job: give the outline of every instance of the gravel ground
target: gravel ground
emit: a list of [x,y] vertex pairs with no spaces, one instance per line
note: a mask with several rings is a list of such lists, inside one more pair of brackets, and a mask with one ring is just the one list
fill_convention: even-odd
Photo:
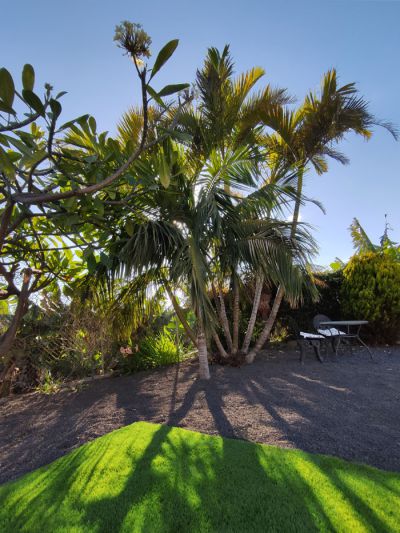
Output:
[[198,382],[196,362],[187,362],[174,366],[124,377],[103,379],[86,385],[79,392],[65,391],[49,396],[34,394],[16,396],[0,406],[0,484],[50,462],[86,442],[122,426],[141,420],[189,428],[203,432],[332,455],[390,470],[400,471],[400,347],[374,349],[375,364],[364,351],[328,357],[322,365],[310,353],[304,365],[299,365],[297,352],[286,349],[261,354],[254,364],[239,368],[213,366],[211,380],[206,383]]

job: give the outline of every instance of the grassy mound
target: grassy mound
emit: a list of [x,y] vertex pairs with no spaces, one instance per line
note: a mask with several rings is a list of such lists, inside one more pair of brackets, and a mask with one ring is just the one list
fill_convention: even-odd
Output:
[[339,459],[205,435],[177,428],[140,422],[113,432],[85,445],[45,467],[0,487],[0,532],[58,532],[177,532],[210,531],[221,532],[312,531],[400,531],[400,475],[346,462]]

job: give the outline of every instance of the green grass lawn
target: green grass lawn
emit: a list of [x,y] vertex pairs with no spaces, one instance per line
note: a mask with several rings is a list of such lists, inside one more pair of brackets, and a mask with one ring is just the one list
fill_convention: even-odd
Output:
[[228,532],[347,531],[400,531],[400,475],[350,463],[334,458],[205,435],[177,428],[140,422],[113,432],[85,445],[45,467],[0,487],[0,532],[14,533],[20,531],[32,533],[77,532],[184,532],[203,531]]

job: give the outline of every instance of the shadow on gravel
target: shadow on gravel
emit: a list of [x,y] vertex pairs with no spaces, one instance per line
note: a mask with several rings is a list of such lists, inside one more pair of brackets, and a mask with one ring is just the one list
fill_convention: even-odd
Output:
[[205,383],[197,381],[197,362],[186,362],[172,367],[94,382],[79,392],[64,392],[48,397],[37,395],[16,398],[0,406],[0,483],[46,464],[82,444],[115,429],[141,420],[185,427],[208,433],[334,455],[389,470],[400,470],[400,395],[398,385],[400,381],[400,349],[377,350],[378,364],[373,364],[363,352],[328,358],[322,365],[310,356],[303,367],[299,364],[297,353],[288,351],[275,351],[259,358],[254,364],[237,368],[213,366],[211,380]]

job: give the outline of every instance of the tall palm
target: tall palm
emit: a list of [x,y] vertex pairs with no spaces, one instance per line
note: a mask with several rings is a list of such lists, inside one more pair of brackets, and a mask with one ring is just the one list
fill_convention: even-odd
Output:
[[[201,378],[208,378],[207,342],[212,331],[216,340],[216,313],[209,297],[212,282],[224,273],[235,274],[242,264],[261,265],[276,283],[283,283],[290,292],[281,273],[291,272],[293,244],[294,240],[290,238],[290,225],[272,218],[272,207],[276,201],[277,186],[273,184],[256,189],[258,161],[252,149],[243,147],[227,151],[223,157],[220,150],[212,150],[196,169],[192,165],[191,151],[170,139],[131,169],[139,174],[144,187],[132,199],[132,210],[118,225],[119,237],[111,241],[108,252],[115,260],[113,268],[118,275],[131,278],[151,272],[151,283],[164,285],[185,329],[198,348]],[[187,323],[174,294],[174,287],[187,286],[191,305],[197,319],[197,328],[195,333]],[[306,240],[307,236],[299,231],[295,238]],[[238,335],[234,332],[235,346],[238,342]],[[238,195],[238,191],[245,191],[243,198]]]
[[[269,84],[257,93],[253,89],[264,73],[262,69],[256,67],[234,79],[233,72],[233,65],[228,45],[220,52],[214,48],[209,49],[202,69],[197,72],[196,83],[196,91],[199,96],[193,108],[182,114],[178,126],[181,132],[189,135],[192,141],[189,146],[188,158],[197,173],[205,166],[212,166],[211,158],[229,159],[230,155],[240,150],[250,149],[255,162],[262,149],[263,116],[291,101],[284,89],[273,89]],[[229,351],[235,353],[238,349],[239,295],[239,276],[237,270],[239,263],[231,263],[228,270],[219,278],[227,277],[232,280],[234,296],[233,328],[231,334],[220,282],[214,287],[215,303],[227,342]],[[257,305],[256,301],[252,318],[247,331],[244,347],[248,346],[253,331]],[[241,197],[240,191],[231,189],[232,181],[227,175],[225,181],[225,191]],[[226,257],[230,257],[225,249],[218,263],[223,264]],[[259,174],[261,168],[257,168]]]
[[[337,150],[337,146],[344,138],[350,132],[363,136],[367,141],[372,135],[372,127],[381,126],[388,130],[397,138],[397,132],[390,123],[380,121],[370,113],[368,104],[359,93],[355,82],[339,87],[336,70],[332,69],[324,75],[319,94],[310,93],[296,111],[291,111],[282,107],[269,108],[263,115],[264,124],[273,129],[274,133],[265,139],[269,155],[269,164],[276,169],[276,174],[280,176],[285,168],[297,171],[297,198],[294,205],[292,230],[294,235],[298,224],[303,186],[304,172],[311,165],[319,175],[328,171],[327,159],[332,158],[344,164],[348,163],[347,157]],[[262,347],[268,338],[273,326],[285,293],[284,288],[279,286],[270,315],[256,344],[247,356],[247,361],[252,362],[256,354]]]

